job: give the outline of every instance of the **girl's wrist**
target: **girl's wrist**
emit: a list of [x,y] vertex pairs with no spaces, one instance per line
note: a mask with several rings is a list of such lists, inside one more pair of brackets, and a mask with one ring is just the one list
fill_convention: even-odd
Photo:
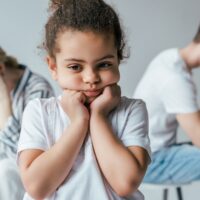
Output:
[[87,128],[89,124],[89,119],[85,118],[77,118],[73,120],[72,119],[71,124],[74,125],[76,127],[80,127],[80,129],[85,128],[83,127]]
[[99,107],[95,109],[91,109],[91,116],[100,117],[105,117],[106,118],[110,112],[108,108],[101,108]]
[[93,112],[91,113],[91,117],[90,121],[91,121],[95,120],[96,122],[96,120],[107,119],[108,113],[101,111],[97,111],[99,112]]

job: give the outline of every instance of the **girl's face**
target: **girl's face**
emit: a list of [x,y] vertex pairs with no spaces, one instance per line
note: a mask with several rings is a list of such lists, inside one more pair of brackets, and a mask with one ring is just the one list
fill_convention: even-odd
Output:
[[47,59],[49,66],[53,79],[57,81],[62,90],[67,89],[71,90],[82,91],[89,99],[93,99],[103,92],[103,90],[106,86],[114,84],[118,82],[120,77],[119,72],[119,63],[117,54],[117,50],[114,44],[114,38],[103,35],[90,32],[72,31],[68,30],[58,36],[56,43],[59,48],[58,52],[55,55],[55,59],[48,57]]

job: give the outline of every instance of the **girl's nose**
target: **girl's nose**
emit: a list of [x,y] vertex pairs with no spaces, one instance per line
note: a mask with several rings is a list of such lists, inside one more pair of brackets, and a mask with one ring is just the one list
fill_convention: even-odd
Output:
[[89,70],[87,70],[84,75],[83,80],[85,83],[91,84],[95,84],[99,82],[100,81],[100,77],[98,73],[99,72],[94,71],[96,70],[91,69]]

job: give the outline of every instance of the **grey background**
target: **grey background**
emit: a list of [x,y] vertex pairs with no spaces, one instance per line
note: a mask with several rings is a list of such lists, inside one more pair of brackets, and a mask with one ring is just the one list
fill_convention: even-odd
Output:
[[[121,74],[121,79],[120,83],[122,90],[122,94],[131,97],[138,82],[152,58],[156,56],[162,50],[173,47],[183,47],[191,41],[195,33],[200,22],[200,0],[115,0],[106,0],[111,3],[119,13],[121,17],[127,37],[128,45],[131,51],[131,56],[120,66]],[[36,47],[41,44],[43,36],[43,30],[44,24],[47,18],[47,14],[48,0],[20,0],[16,1],[10,0],[0,0],[0,44],[8,53],[17,57],[19,61],[29,66],[32,70],[45,76],[52,84],[58,93],[59,93],[56,83],[52,81],[48,72],[45,62],[45,56],[43,52]],[[193,185],[183,187],[184,191],[185,200],[192,200],[199,199],[200,192],[199,188],[200,184],[197,183]],[[153,192],[149,190],[144,190],[145,195],[147,200],[154,200],[161,199],[161,195],[160,191]],[[198,88],[198,94],[200,94],[200,70],[194,70],[194,78]],[[187,138],[181,130],[179,133],[179,140],[187,140]],[[176,196],[173,190],[170,196],[170,200],[175,200]]]

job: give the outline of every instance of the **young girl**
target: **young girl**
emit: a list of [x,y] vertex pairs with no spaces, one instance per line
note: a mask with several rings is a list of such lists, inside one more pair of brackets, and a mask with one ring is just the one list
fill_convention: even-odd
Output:
[[119,80],[119,63],[123,58],[124,40],[118,17],[112,8],[101,0],[54,0],[50,6],[53,11],[46,25],[46,38],[44,44],[48,53],[47,60],[53,79],[57,81],[63,92],[60,97],[43,100],[39,99],[31,101],[24,112],[22,128],[18,151],[19,164],[22,178],[26,191],[25,200],[35,199],[62,200],[120,200],[124,199],[135,200],[140,200],[144,197],[137,189],[145,173],[149,160],[149,153],[148,124],[146,108],[142,101],[130,99],[120,96],[120,88],[117,84]]

